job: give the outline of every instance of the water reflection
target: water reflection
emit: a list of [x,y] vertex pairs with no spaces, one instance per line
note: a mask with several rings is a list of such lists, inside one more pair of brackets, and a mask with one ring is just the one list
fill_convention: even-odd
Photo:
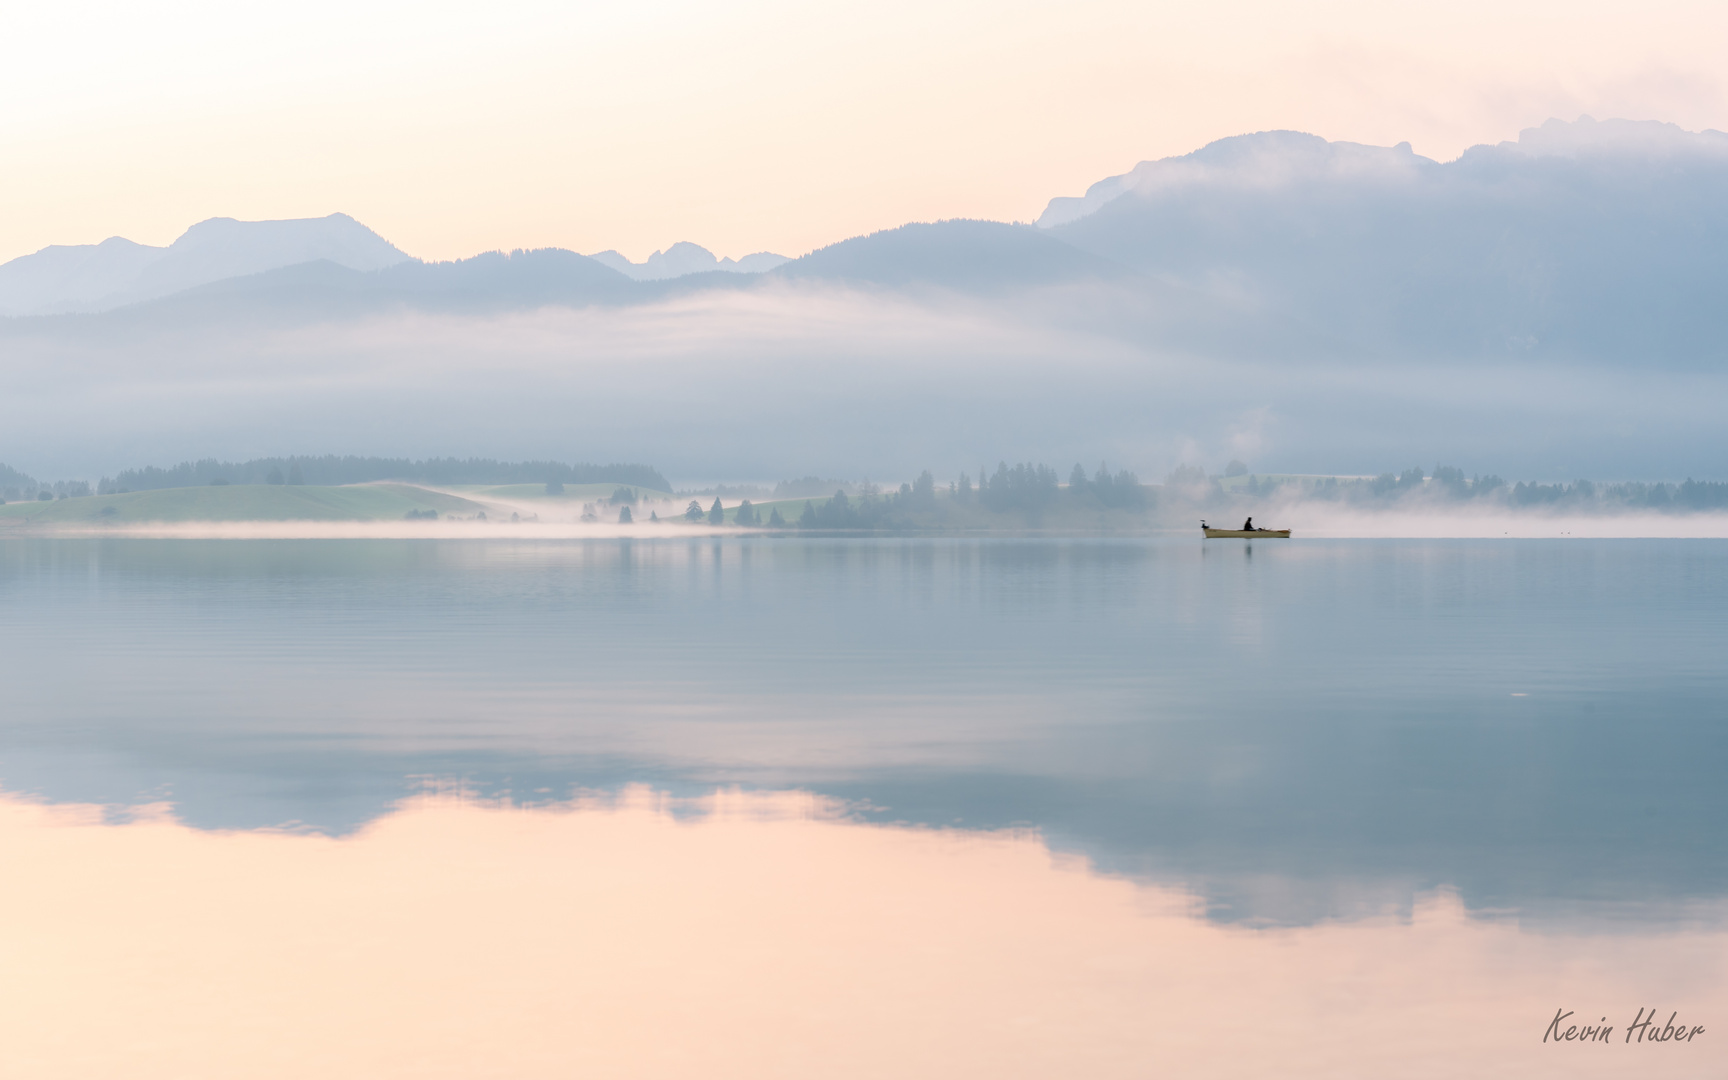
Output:
[[719,791],[694,800],[635,786],[617,794],[528,807],[445,790],[414,796],[347,837],[191,828],[160,806],[119,821],[103,809],[0,796],[0,849],[7,853],[8,887],[0,893],[1,1027],[9,1073],[36,1077],[277,1076],[1081,1077],[1696,1076],[1723,1059],[1708,1040],[1682,1046],[1542,1045],[1541,1035],[1557,1004],[1623,1026],[1640,1005],[1712,1025],[1728,1005],[1722,923],[1605,935],[1526,931],[1515,919],[1472,917],[1451,892],[1424,893],[1406,918],[1385,912],[1298,928],[1254,929],[1206,921],[1194,893],[1103,875],[1024,830],[982,832],[870,824],[810,793]]
[[123,805],[170,799],[185,822],[214,830],[299,824],[342,835],[385,815],[418,776],[460,777],[479,791],[546,800],[644,782],[680,795],[736,784],[841,797],[871,820],[991,830],[1025,826],[1109,872],[1194,891],[1212,920],[1264,927],[1373,915],[1449,887],[1473,910],[1515,909],[1525,921],[1571,927],[1581,919],[1684,920],[1728,895],[1726,690],[1719,660],[1728,638],[1728,546],[1714,541],[1263,543],[1254,555],[1188,541],[700,540],[686,542],[0,541],[0,650],[7,696],[0,720],[0,783],[56,801]]

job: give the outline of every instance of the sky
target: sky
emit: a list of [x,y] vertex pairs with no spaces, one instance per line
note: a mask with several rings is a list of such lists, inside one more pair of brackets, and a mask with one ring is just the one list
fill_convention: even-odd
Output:
[[521,246],[620,251],[635,260],[683,239],[735,257],[764,249],[794,256],[838,239],[911,221],[958,217],[1033,220],[1053,195],[1077,195],[1099,178],[1236,133],[1282,127],[1385,146],[1409,140],[1417,152],[1443,160],[1559,115],[1668,120],[1691,130],[1728,128],[1728,4],[1692,2],[1249,2],[1178,3],[1155,0],[874,0],[868,4],[671,0],[607,3],[303,0],[294,4],[85,0],[31,6],[10,0],[0,53],[0,261],[55,243],[92,243],[113,235],[159,245],[212,215],[256,219],[352,214],[414,256],[438,260]]

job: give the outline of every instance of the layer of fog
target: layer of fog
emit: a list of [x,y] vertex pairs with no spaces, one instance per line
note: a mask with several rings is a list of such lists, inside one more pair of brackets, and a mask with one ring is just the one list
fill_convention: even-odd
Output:
[[[286,539],[634,540],[651,542],[785,534],[791,530],[750,529],[685,522],[681,517],[636,522],[552,520],[542,513],[542,520],[454,519],[431,521],[327,521],[173,522],[114,525],[59,525],[19,527],[16,523],[0,523],[0,536],[121,537],[156,539]],[[1677,515],[1645,514],[1607,515],[1461,511],[1420,513],[1352,510],[1310,503],[1290,507],[1272,516],[1256,514],[1262,527],[1294,530],[1291,540],[1364,539],[1728,539],[1728,514],[1708,513]],[[1256,542],[1242,539],[1203,541],[1197,524],[1179,529],[1167,523],[1147,527],[1146,535],[1184,536],[1225,549]],[[1284,544],[1282,538],[1258,542]]]
[[471,316],[404,311],[317,326],[237,321],[161,326],[85,321],[14,324],[0,344],[0,460],[37,476],[88,476],[187,459],[330,453],[648,461],[672,478],[759,480],[814,473],[898,482],[928,467],[944,482],[1002,459],[1133,468],[1149,482],[1183,461],[1215,469],[1238,457],[1258,472],[1362,474],[1441,464],[1518,479],[1678,479],[1712,474],[1728,446],[1718,415],[1728,378],[1715,372],[1612,369],[1580,362],[1483,360],[1407,363],[1401,357],[1309,356],[1297,363],[1275,346],[1218,353],[1184,349],[1160,332],[1171,302],[1099,285],[1066,285],[990,297],[794,283],[698,292],[636,307],[565,308]]
[[[1436,504],[1425,507],[1401,507],[1377,510],[1343,506],[1319,500],[1295,500],[1260,508],[1253,514],[1259,527],[1292,530],[1293,538],[1418,539],[1728,539],[1728,514],[1711,512],[1694,514],[1550,512],[1507,508],[1454,507]],[[1240,522],[1211,520],[1213,527],[1236,528]]]

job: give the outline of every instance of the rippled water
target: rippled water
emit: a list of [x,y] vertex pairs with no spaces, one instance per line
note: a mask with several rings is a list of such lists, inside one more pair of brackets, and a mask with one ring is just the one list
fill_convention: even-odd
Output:
[[[1719,1075],[1728,1058],[1728,896],[1728,543],[1717,541],[1155,541],[753,539],[642,542],[8,540],[0,543],[0,846],[11,869],[0,925],[9,1004],[0,1035],[42,1075],[421,1075],[1054,1076]],[[1682,1044],[1621,1041],[1640,1007],[1711,1029]],[[1610,1043],[1542,1043],[1556,1009],[1616,1027]]]

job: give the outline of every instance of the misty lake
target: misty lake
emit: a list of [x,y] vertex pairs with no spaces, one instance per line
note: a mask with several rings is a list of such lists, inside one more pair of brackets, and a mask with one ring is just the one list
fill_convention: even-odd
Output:
[[[1721,1075],[1728,1053],[1728,541],[1265,541],[747,537],[600,541],[254,541],[19,539],[0,541],[0,859],[0,1057],[13,1075],[208,1076],[1268,1077]],[[1695,1037],[1623,1039],[1649,1009]],[[1569,1025],[1612,1026],[1609,1039],[1561,1040]]]

